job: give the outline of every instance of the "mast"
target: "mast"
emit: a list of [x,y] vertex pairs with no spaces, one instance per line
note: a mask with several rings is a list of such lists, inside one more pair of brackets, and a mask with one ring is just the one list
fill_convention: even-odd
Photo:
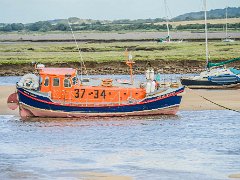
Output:
[[228,37],[228,7],[226,7],[226,40]]
[[165,8],[166,21],[168,36],[170,42],[170,35],[169,24],[168,15],[167,8],[167,4],[166,0],[164,0]]
[[209,59],[208,42],[208,38],[207,23],[207,4],[206,0],[204,0],[204,9],[205,23],[205,43],[206,57],[206,67],[208,70],[208,65],[207,67]]

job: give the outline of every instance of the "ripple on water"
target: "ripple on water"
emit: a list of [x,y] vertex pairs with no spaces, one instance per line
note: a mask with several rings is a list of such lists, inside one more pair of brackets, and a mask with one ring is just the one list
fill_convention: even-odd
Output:
[[14,116],[0,116],[0,175],[6,179],[15,179],[19,177],[23,179],[48,179],[50,178],[61,179],[65,177],[76,178],[84,177],[84,172],[107,173],[143,179],[227,179],[229,174],[233,174],[240,171],[240,153],[239,138],[240,136],[238,114],[230,111],[199,111],[195,112],[187,111],[182,111],[176,116],[164,116],[139,118],[135,117],[128,118],[74,119],[34,119],[30,121],[22,121]]

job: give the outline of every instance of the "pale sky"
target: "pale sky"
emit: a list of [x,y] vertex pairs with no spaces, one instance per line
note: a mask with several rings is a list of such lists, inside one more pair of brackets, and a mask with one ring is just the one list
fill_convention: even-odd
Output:
[[[61,19],[61,18],[65,19],[69,17],[76,17],[84,19],[110,20],[119,19],[137,19],[158,18],[165,17],[164,4],[164,0],[0,0],[0,23],[11,23],[16,22],[27,23],[45,20]],[[170,19],[178,15],[189,12],[201,11],[203,9],[202,2],[204,0],[167,0],[167,5],[170,11]],[[226,8],[226,6],[233,7],[240,7],[240,0],[207,0],[208,5],[208,9]]]

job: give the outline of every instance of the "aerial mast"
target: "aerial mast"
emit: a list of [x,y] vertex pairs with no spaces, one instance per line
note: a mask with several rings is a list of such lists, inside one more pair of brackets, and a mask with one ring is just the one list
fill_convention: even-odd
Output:
[[76,47],[77,47],[80,58],[81,70],[81,80],[83,80],[83,67],[84,67],[87,77],[88,75],[87,70],[85,65],[84,62],[81,51],[78,44],[75,36],[71,25],[68,19],[68,24],[70,28],[72,35],[73,38],[75,42]]
[[130,81],[132,85],[133,83],[133,64],[135,64],[135,63],[132,59],[132,57],[131,52],[130,54],[126,48],[125,52],[126,58],[126,64],[129,66],[130,70]]

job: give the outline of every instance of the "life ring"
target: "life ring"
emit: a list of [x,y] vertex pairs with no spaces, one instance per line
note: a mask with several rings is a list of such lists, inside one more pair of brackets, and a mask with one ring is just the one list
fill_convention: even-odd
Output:
[[103,79],[102,82],[102,86],[107,87],[111,87],[112,85],[112,81],[114,80],[110,79]]
[[28,74],[24,75],[18,83],[18,86],[23,87],[29,89],[38,89],[39,87],[39,77],[33,74]]

